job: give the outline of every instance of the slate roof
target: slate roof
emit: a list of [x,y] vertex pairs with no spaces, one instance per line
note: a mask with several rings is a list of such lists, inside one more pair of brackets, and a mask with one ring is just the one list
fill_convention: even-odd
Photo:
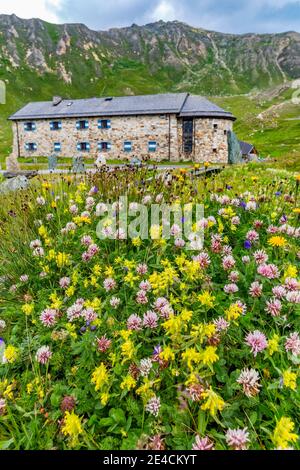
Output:
[[227,117],[234,120],[234,116],[230,113],[224,110],[204,97],[196,95],[188,95],[183,107],[181,110],[180,115],[182,117],[223,117]]
[[76,100],[68,99],[64,99],[58,104],[54,106],[52,101],[44,102],[32,102],[23,107],[9,118],[11,120],[16,120],[76,117],[126,116],[135,115],[176,114],[182,116],[195,116],[224,117],[229,119],[236,120],[232,114],[225,111],[201,96],[190,95],[187,93],[170,93],[163,94],[100,98],[80,99]]
[[240,146],[242,155],[248,155],[254,148],[254,146],[253,145],[243,141],[239,141]]

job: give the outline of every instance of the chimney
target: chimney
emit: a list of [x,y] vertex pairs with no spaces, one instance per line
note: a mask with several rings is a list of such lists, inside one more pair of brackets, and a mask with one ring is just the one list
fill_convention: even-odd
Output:
[[61,103],[62,99],[62,97],[58,96],[54,96],[52,100],[53,107],[54,106],[56,106]]

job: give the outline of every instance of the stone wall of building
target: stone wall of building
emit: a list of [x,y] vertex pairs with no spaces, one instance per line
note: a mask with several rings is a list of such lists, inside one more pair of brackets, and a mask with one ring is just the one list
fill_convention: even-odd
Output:
[[[19,156],[23,157],[40,156],[50,156],[54,151],[54,143],[61,143],[61,151],[57,154],[66,157],[73,157],[79,155],[84,155],[95,158],[100,153],[105,153],[108,159],[125,159],[134,156],[141,158],[149,158],[159,160],[169,160],[171,153],[174,160],[178,160],[177,120],[175,115],[164,115],[148,116],[109,117],[111,124],[111,129],[98,129],[98,118],[87,118],[89,125],[88,129],[76,130],[76,118],[61,119],[63,129],[57,130],[50,130],[50,120],[35,120],[36,127],[35,131],[25,131],[23,122],[18,122],[19,134],[19,145],[20,151]],[[78,142],[88,142],[90,146],[90,151],[77,151]],[[111,142],[111,149],[106,151],[98,150],[98,142]],[[157,150],[153,152],[148,150],[148,141],[157,141]],[[26,150],[26,143],[35,143],[38,148],[34,151]],[[132,148],[130,152],[124,150],[124,141],[132,141]],[[14,151],[18,156],[18,147],[15,141]],[[17,134],[15,122],[13,123],[15,139]]]
[[228,163],[228,151],[227,132],[233,128],[233,121],[227,119],[205,118],[194,118],[193,141],[193,150],[191,154],[185,154],[183,148],[182,119],[178,119],[178,130],[179,152],[180,160],[191,160],[197,162],[202,162],[206,161],[214,163]]
[[[227,163],[228,159],[227,131],[232,129],[232,121],[226,119],[194,118],[194,142],[192,154],[185,154],[183,150],[182,131],[182,120],[175,115],[168,115],[112,117],[107,118],[111,123],[111,129],[98,129],[98,118],[87,118],[89,125],[87,129],[80,130],[76,128],[76,122],[80,119],[74,118],[61,119],[63,129],[55,130],[50,130],[50,119],[35,120],[36,129],[32,131],[25,131],[23,120],[13,124],[14,137],[13,154],[19,157],[48,156],[54,153],[54,143],[61,143],[61,150],[57,154],[63,157],[72,157],[80,155],[85,155],[90,158],[95,158],[100,153],[106,153],[107,159],[130,159],[134,156],[141,158],[160,161],[165,160],[175,161],[184,160],[192,160],[198,162],[206,161]],[[111,142],[111,149],[106,151],[98,150],[98,142]],[[80,151],[76,149],[79,142],[88,142],[90,146],[90,151]],[[155,152],[150,152],[148,148],[148,141],[157,141],[157,148]],[[132,141],[132,148],[130,152],[124,150],[124,141]],[[38,148],[34,151],[25,149],[27,143],[35,143]]]

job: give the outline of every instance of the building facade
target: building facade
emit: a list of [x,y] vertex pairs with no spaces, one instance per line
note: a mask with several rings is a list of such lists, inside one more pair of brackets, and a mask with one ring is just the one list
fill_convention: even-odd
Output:
[[55,155],[63,157],[85,156],[94,158],[104,152],[108,159],[130,159],[134,156],[144,160],[171,161],[191,160],[197,162],[205,161],[227,163],[228,159],[227,133],[232,130],[234,116],[202,97],[181,93],[174,94],[135,96],[108,98],[93,98],[85,100],[64,100],[59,97],[54,97],[52,102],[42,102],[30,103],[10,117],[13,127],[13,158]]

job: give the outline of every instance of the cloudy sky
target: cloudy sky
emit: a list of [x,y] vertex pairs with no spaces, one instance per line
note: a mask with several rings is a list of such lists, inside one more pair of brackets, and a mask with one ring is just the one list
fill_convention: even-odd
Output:
[[0,13],[13,14],[23,18],[38,17],[45,20],[58,23],[71,22],[81,22],[93,29],[98,30],[130,25],[135,22],[140,25],[159,20],[180,20],[197,27],[225,32],[239,33],[252,32],[280,32],[294,30],[300,32],[300,0],[107,0],[31,0],[27,1],[21,0],[0,0]]

